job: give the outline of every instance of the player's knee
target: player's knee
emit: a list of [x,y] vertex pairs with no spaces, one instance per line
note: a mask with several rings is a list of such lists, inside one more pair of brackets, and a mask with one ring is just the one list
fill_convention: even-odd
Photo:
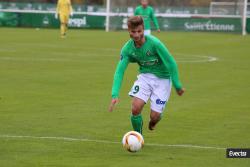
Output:
[[132,114],[135,115],[135,116],[140,114],[145,104],[146,103],[142,100],[137,98],[134,98],[132,102]]
[[135,116],[140,114],[142,109],[141,108],[141,107],[136,105],[132,105],[132,115],[134,115]]

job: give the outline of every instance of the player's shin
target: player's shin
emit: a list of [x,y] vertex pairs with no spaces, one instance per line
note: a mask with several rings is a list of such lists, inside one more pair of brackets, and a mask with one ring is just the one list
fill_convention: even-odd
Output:
[[61,32],[61,36],[65,36],[66,34],[66,25],[63,23],[62,23],[60,28]]
[[64,33],[64,25],[62,23],[60,26],[60,32],[62,36]]
[[148,126],[149,130],[154,130],[157,123],[161,120],[162,116],[162,113],[154,112],[156,111],[151,111],[149,125]]
[[68,24],[65,24],[65,34],[67,32],[68,28]]
[[131,122],[134,130],[142,134],[143,121],[142,116],[141,114],[137,115],[135,115],[131,114]]

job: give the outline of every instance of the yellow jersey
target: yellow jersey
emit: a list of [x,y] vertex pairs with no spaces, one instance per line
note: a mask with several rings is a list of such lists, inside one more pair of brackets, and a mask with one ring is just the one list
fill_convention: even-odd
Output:
[[68,14],[72,13],[73,9],[72,8],[71,1],[69,0],[58,0],[57,7],[56,11],[57,11],[58,14],[63,15],[70,15]]

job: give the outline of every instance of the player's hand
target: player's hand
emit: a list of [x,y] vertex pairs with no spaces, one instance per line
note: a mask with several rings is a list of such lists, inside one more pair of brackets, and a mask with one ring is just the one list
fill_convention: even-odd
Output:
[[182,89],[176,90],[176,91],[179,96],[182,96],[185,91],[185,88],[180,88]]
[[109,107],[109,112],[112,112],[115,106],[118,102],[119,101],[118,98],[114,98],[116,99],[112,99]]
[[58,15],[59,14],[55,13],[55,19],[58,19]]
[[158,34],[160,31],[160,29],[157,29]]
[[73,16],[73,12],[71,12],[70,14],[71,18]]

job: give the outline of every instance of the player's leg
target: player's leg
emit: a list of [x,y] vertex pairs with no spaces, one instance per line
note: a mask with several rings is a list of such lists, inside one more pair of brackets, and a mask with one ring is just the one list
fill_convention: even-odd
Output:
[[61,23],[60,30],[61,34],[60,32],[61,36],[61,37],[65,37],[66,33],[65,35],[65,23]]
[[62,36],[63,30],[63,17],[61,13],[59,14],[60,24],[60,33]]
[[151,92],[150,88],[148,84],[144,75],[143,74],[139,74],[137,78],[138,78],[135,82],[132,88],[129,93],[130,96],[133,97],[132,102],[131,121],[132,125],[134,130],[142,134],[143,121],[141,113],[144,106],[148,99],[149,99]]
[[68,27],[69,15],[65,15],[65,36],[66,34],[66,33],[68,29]]
[[143,108],[145,104],[146,103],[142,100],[136,97],[133,97],[132,101],[131,122],[132,125],[134,130],[142,134],[143,120],[141,113]]
[[155,111],[154,112],[151,108],[150,118],[149,125],[148,126],[149,130],[154,130],[154,129],[156,125],[161,119],[161,115],[163,114]]
[[161,119],[164,109],[167,104],[171,91],[171,80],[167,79],[161,79],[157,78],[152,81],[152,85],[151,85],[153,89],[152,94],[150,98],[151,104],[151,109],[149,125],[148,126],[149,130],[154,130],[154,129],[156,125]]
[[65,15],[61,14],[60,15],[60,24],[61,22],[60,29],[61,37],[65,37],[66,33],[66,20]]

